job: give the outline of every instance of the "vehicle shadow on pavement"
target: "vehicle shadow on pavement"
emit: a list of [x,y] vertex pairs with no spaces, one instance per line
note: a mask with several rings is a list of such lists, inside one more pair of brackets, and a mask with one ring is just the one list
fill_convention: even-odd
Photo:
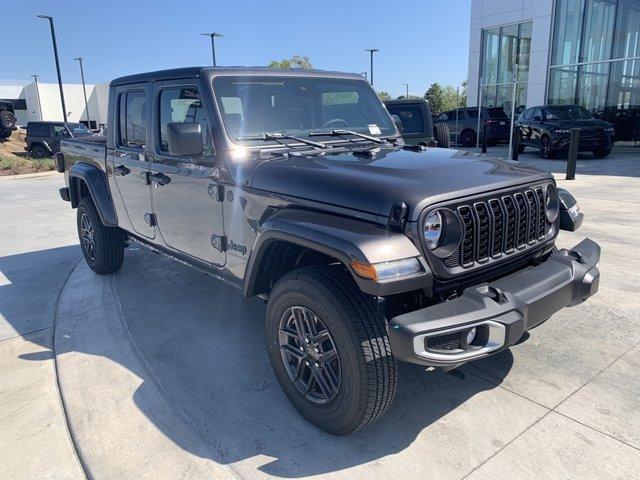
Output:
[[[143,251],[131,251],[115,280],[126,324],[137,347],[177,409],[190,419],[200,435],[213,450],[212,460],[227,464],[261,456],[272,457],[271,461],[255,467],[268,474],[284,477],[302,477],[332,472],[374,461],[402,451],[413,443],[419,435],[429,435],[429,426],[462,405],[477,393],[497,387],[495,379],[503,379],[511,368],[514,356],[507,350],[493,359],[492,367],[495,375],[491,383],[462,370],[449,375],[440,371],[428,373],[420,366],[401,364],[397,397],[387,415],[369,428],[348,437],[335,437],[325,433],[305,421],[295,410],[283,394],[271,370],[264,342],[264,302],[256,299],[245,301],[237,290],[160,256]],[[145,412],[153,420],[154,412]]]
[[[428,372],[416,365],[401,364],[397,396],[387,415],[370,427],[351,436],[337,437],[326,434],[304,420],[284,396],[271,370],[264,342],[264,302],[258,299],[244,300],[240,292],[197,271],[145,250],[132,247],[127,251],[123,270],[101,282],[103,291],[71,292],[68,306],[82,311],[69,324],[76,336],[97,339],[91,343],[75,343],[84,347],[80,353],[104,357],[126,368],[140,378],[152,378],[141,383],[133,395],[134,403],[150,422],[184,451],[231,467],[243,476],[251,477],[256,470],[279,477],[302,477],[329,473],[377,461],[405,450],[419,438],[428,445],[423,455],[437,452],[439,463],[459,463],[454,449],[443,449],[442,443],[452,442],[451,433],[429,427],[456,409],[465,409],[464,404],[478,393],[495,388],[511,369],[513,357],[509,350],[493,356],[491,366],[494,374],[489,382],[464,369],[452,373]],[[148,372],[140,371],[140,363],[131,361],[132,356],[121,353],[131,347],[110,350],[99,344],[100,332],[87,331],[91,324],[86,317],[109,307],[104,305],[109,284],[117,291],[125,326]],[[176,415],[172,420],[149,399],[148,388],[161,390]],[[100,379],[91,377],[81,377],[85,390],[64,393],[72,397],[100,388]],[[194,442],[174,427],[185,418],[203,442]],[[39,361],[51,358],[50,345],[43,345],[47,350],[22,356],[25,360]],[[481,432],[486,420],[468,412],[467,424]],[[29,275],[17,275],[10,279],[14,288],[25,288]],[[21,254],[25,265],[50,251]],[[57,357],[69,352],[67,339],[61,339]],[[12,285],[0,286],[0,296],[9,290]],[[5,258],[0,258],[0,271],[4,269]],[[95,275],[86,268],[84,275]],[[15,316],[5,315],[10,323]]]

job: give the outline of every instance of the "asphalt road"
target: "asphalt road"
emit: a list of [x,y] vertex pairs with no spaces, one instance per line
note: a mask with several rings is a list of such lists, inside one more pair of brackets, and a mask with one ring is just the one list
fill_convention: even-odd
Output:
[[[263,338],[264,303],[258,300],[244,301],[238,291],[143,248],[128,248],[122,270],[111,277],[100,277],[87,270],[75,245],[73,213],[48,192],[56,189],[59,177],[0,182],[0,200],[11,208],[2,212],[3,237],[0,254],[0,314],[0,375],[11,380],[0,384],[0,428],[9,433],[0,437],[0,478],[34,478],[32,465],[61,472],[49,478],[78,478],[77,454],[92,478],[300,478],[304,477],[366,479],[427,477],[432,478],[570,478],[581,479],[636,478],[640,467],[640,299],[640,160],[636,154],[617,155],[607,162],[584,159],[579,162],[577,181],[559,183],[575,193],[587,218],[578,233],[561,233],[560,246],[571,246],[587,235],[603,245],[601,291],[586,304],[565,310],[531,332],[527,340],[498,355],[446,374],[402,364],[398,397],[386,417],[371,428],[348,437],[334,438],[307,424],[288,403],[271,373]],[[565,162],[544,162],[526,154],[521,159],[560,172]],[[55,376],[51,374],[54,352],[65,413],[56,397]],[[43,445],[55,445],[55,455],[45,454]]]

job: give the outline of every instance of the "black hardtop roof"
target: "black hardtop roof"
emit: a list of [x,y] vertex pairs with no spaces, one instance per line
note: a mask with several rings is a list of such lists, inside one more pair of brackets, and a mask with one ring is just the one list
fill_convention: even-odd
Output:
[[277,76],[343,78],[358,79],[365,80],[360,74],[309,69],[280,69],[264,67],[243,67],[239,66],[229,67],[204,67],[187,67],[183,68],[162,70],[125,76],[114,79],[109,85],[114,86],[136,83],[149,82],[206,76],[213,77],[220,74],[229,75]]
[[426,99],[419,97],[421,98],[403,99],[385,100],[384,103],[386,105],[401,105],[415,103],[428,103]]
[[73,124],[74,125],[82,124],[80,121],[76,122],[66,121],[68,122],[62,121],[31,121],[27,122],[27,127],[31,124],[60,124],[69,125]]

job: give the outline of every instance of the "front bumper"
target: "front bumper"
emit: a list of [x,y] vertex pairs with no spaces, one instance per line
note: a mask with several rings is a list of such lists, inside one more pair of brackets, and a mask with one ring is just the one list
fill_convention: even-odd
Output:
[[[469,361],[485,357],[516,343],[526,331],[538,325],[562,308],[579,304],[597,292],[599,283],[598,265],[600,254],[600,246],[588,238],[569,250],[561,250],[552,254],[545,262],[537,266],[527,268],[495,281],[468,288],[456,299],[395,317],[387,324],[393,355],[400,360],[430,366],[453,368]],[[475,326],[476,336],[470,344],[466,343],[467,333]]]
[[[597,149],[612,149],[614,144],[613,136],[605,135],[604,136],[595,138],[580,138],[579,142],[578,151],[582,152],[585,151],[591,151]],[[570,143],[570,135],[560,137],[554,143],[554,148],[561,150],[565,150],[569,149]]]

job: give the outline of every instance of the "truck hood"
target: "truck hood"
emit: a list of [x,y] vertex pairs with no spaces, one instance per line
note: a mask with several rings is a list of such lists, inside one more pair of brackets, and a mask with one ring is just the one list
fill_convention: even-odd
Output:
[[429,148],[425,151],[418,152],[394,148],[386,148],[379,151],[371,157],[351,152],[332,154],[276,158],[265,161],[256,167],[252,177],[251,186],[259,190],[360,211],[387,217],[394,203],[400,201],[405,202],[409,208],[409,221],[415,221],[421,210],[430,204],[521,184],[552,178],[551,174],[519,163],[492,158],[453,149]]

